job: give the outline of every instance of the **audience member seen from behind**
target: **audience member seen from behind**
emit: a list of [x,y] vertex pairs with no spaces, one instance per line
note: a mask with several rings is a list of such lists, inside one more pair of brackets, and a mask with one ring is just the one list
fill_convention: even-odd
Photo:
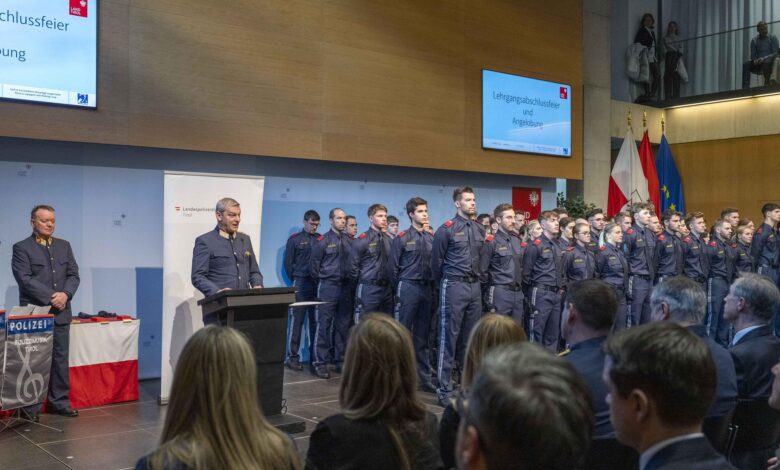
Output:
[[772,280],[765,276],[753,273],[744,273],[733,282],[724,301],[724,319],[733,325],[735,333],[729,350],[734,361],[737,378],[739,398],[752,399],[767,399],[770,394],[773,379],[770,370],[780,356],[780,339],[774,336],[770,324],[780,300],[780,293]]
[[614,432],[609,417],[609,409],[605,401],[608,391],[602,377],[604,359],[603,344],[612,328],[618,304],[613,287],[600,280],[590,279],[576,282],[568,285],[562,318],[562,336],[569,345],[569,350],[561,354],[578,372],[590,390],[595,421],[594,434],[595,438],[614,437]]
[[606,359],[602,376],[609,389],[608,400],[612,422],[619,441],[637,450],[640,454],[640,469],[705,469],[709,470],[734,469],[712,446],[701,431],[702,422],[714,398],[716,385],[715,368],[709,349],[696,335],[671,322],[654,322],[618,332],[605,342]]
[[462,417],[458,432],[456,454],[459,470],[519,470],[523,469],[568,470],[575,468],[584,458],[592,437],[592,412],[587,387],[568,363],[535,344],[525,342],[498,346],[487,355],[475,377],[467,398],[460,411]]
[[[464,398],[473,381],[475,374],[480,368],[486,354],[492,349],[501,344],[512,343],[527,341],[526,335],[522,328],[510,317],[497,314],[488,314],[480,319],[473,329],[468,342],[462,379],[461,400]],[[445,468],[451,468],[455,466],[455,444],[458,427],[461,417],[456,408],[457,403],[451,402],[444,410],[441,420],[439,432],[441,455]]]
[[772,66],[778,54],[779,45],[777,37],[768,33],[768,24],[764,21],[760,21],[757,25],[757,29],[758,35],[752,38],[750,45],[750,60],[743,62],[742,79],[742,89],[750,88],[750,80],[751,74],[759,74],[763,76],[764,81],[763,85],[768,85],[772,71]]
[[737,398],[737,383],[734,363],[728,351],[707,335],[706,327],[702,323],[706,313],[707,302],[703,291],[698,283],[684,276],[677,276],[666,279],[654,287],[651,297],[651,321],[658,321],[669,320],[683,327],[704,341],[709,349],[716,367],[716,388],[715,399],[707,414],[708,417],[717,417],[726,415],[735,407]]
[[255,352],[243,334],[231,328],[210,325],[196,332],[185,344],[175,370],[166,417],[158,449],[141,459],[136,466],[136,470],[189,469],[264,469],[287,470],[301,468],[292,440],[270,425],[261,412],[257,399]]
[[[775,409],[780,410],[780,361],[772,367],[771,371],[774,377],[771,394],[769,398],[769,405]],[[777,457],[772,457],[768,462],[768,470],[780,470],[780,466]]]
[[349,337],[339,395],[342,412],[321,421],[311,435],[306,464],[306,469],[333,469],[348,468],[378,470],[385,469],[442,469],[439,453],[436,417],[428,411],[417,395],[417,374],[411,336],[403,326],[386,314],[366,314],[355,327]]
[[679,34],[678,25],[676,21],[669,21],[667,28],[666,33],[663,39],[665,54],[664,89],[665,99],[674,99],[680,97],[680,89],[681,79],[678,69],[678,65],[683,55],[683,49]]

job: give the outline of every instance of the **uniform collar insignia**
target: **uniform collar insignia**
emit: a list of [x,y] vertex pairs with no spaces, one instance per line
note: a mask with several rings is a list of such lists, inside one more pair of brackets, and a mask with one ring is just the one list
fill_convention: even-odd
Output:
[[35,235],[35,240],[37,244],[44,246],[51,246],[53,242],[53,237],[45,238],[38,235]]

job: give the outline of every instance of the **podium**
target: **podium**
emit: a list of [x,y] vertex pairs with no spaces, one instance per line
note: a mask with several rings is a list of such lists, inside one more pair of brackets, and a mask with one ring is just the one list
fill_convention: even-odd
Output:
[[284,432],[291,433],[303,432],[305,428],[305,421],[282,414],[283,402],[282,398],[288,315],[288,306],[295,302],[295,289],[285,287],[221,291],[198,301],[202,309],[204,323],[209,324],[213,323],[234,328],[246,334],[255,350],[258,391],[258,400],[264,414],[272,424]]

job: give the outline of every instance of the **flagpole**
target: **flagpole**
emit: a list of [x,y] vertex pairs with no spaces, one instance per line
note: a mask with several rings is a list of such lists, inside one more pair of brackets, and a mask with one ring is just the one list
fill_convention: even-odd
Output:
[[662,135],[665,135],[665,121],[663,113],[661,116],[661,121]]
[[[632,206],[633,196],[635,189],[633,186],[633,163],[634,165],[633,159],[629,159],[629,186],[628,204],[630,208]],[[627,117],[628,129],[632,140],[632,144],[635,145],[634,137],[633,132],[632,125],[631,110],[629,107]]]

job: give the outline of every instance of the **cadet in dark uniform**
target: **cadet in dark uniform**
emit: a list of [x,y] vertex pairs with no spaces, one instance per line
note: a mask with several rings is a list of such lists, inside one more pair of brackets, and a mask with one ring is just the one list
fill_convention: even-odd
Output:
[[655,276],[655,246],[656,236],[649,227],[654,209],[650,205],[642,203],[633,204],[632,210],[634,215],[634,225],[624,233],[623,246],[629,266],[630,275],[628,288],[630,292],[631,303],[629,307],[630,326],[649,322],[651,313],[650,302],[650,296]]
[[740,225],[736,230],[736,240],[737,244],[736,249],[736,269],[738,274],[749,272],[754,272],[755,263],[751,251],[751,245],[752,243],[754,230],[746,225]]
[[[769,203],[762,205],[762,214],[764,217],[764,222],[755,232],[753,239],[751,251],[755,265],[755,272],[766,276],[773,280],[776,284],[780,284],[780,273],[778,273],[778,266],[780,263],[780,250],[778,250],[778,244],[780,240],[776,235],[775,228],[780,220],[780,206],[773,203]],[[780,314],[775,314],[774,332],[776,336],[780,336]]]
[[623,242],[623,233],[620,225],[613,223],[607,223],[602,233],[603,244],[600,240],[599,252],[596,256],[596,277],[610,285],[614,290],[618,304],[615,318],[614,329],[621,330],[631,326],[628,322],[629,320],[627,301],[630,292],[628,288],[629,270],[623,251],[617,247]]
[[594,438],[614,438],[614,429],[610,421],[610,413],[606,398],[609,391],[602,377],[605,355],[602,347],[613,325],[617,308],[617,302],[613,288],[601,280],[592,279],[572,282],[568,287],[562,318],[562,334],[570,348],[561,354],[577,371],[587,384],[590,391],[594,415]]
[[538,218],[543,231],[541,236],[528,245],[523,261],[523,281],[529,300],[530,306],[535,310],[529,313],[531,321],[531,335],[532,341],[537,342],[554,351],[558,349],[560,334],[560,316],[562,304],[561,296],[562,292],[562,253],[557,240],[559,235],[559,226],[557,216],[553,211],[543,211]]
[[335,362],[333,346],[333,338],[334,322],[339,310],[339,303],[342,293],[342,287],[346,276],[345,253],[349,247],[347,239],[343,232],[346,224],[346,216],[343,210],[339,208],[333,208],[329,214],[330,230],[319,238],[312,248],[310,263],[310,269],[312,277],[318,283],[317,296],[318,300],[325,303],[317,306],[315,310],[316,327],[315,332],[315,345],[313,352],[312,370],[315,375],[323,379],[331,378],[326,364]]
[[666,278],[681,275],[683,271],[684,262],[682,242],[677,235],[678,230],[681,222],[679,213],[668,208],[663,214],[661,218],[664,230],[656,239],[656,252],[655,256],[657,267],[656,283],[661,282]]
[[392,292],[389,281],[387,260],[390,250],[390,238],[385,232],[387,225],[387,208],[381,204],[372,204],[367,211],[371,228],[359,235],[352,245],[349,260],[348,278],[357,282],[357,289],[355,297],[354,318],[355,325],[359,320],[360,316],[366,313],[379,312],[390,314],[392,310]]
[[393,241],[388,261],[390,278],[395,294],[394,318],[410,331],[413,341],[421,390],[432,393],[436,391],[431,381],[431,370],[428,344],[432,320],[431,306],[433,291],[431,271],[430,267],[433,235],[424,229],[428,222],[428,214],[427,201],[416,196],[406,203],[406,210],[412,224],[407,231],[401,231]]
[[719,219],[713,225],[713,232],[710,243],[706,248],[710,266],[707,284],[707,317],[705,322],[707,334],[721,346],[728,347],[730,342],[729,325],[723,318],[724,299],[728,293],[729,287],[734,276],[735,249],[730,242],[732,235],[732,226],[727,220]]
[[[231,198],[224,198],[217,202],[215,214],[218,223],[215,229],[196,238],[193,253],[191,276],[192,284],[206,297],[221,291],[233,289],[263,288],[263,281],[249,236],[238,231],[241,212],[239,203]],[[204,318],[204,322],[211,323],[214,319]]]
[[590,226],[591,234],[590,241],[588,244],[588,248],[595,254],[598,250],[598,244],[601,232],[603,231],[606,221],[603,209],[599,208],[596,208],[587,213],[587,219]]
[[[315,210],[309,210],[304,214],[302,230],[290,236],[287,242],[284,257],[284,267],[287,277],[293,280],[296,291],[296,302],[316,300],[316,284],[311,276],[310,265],[310,259],[312,246],[320,236],[316,231],[320,223],[320,216]],[[289,327],[287,342],[287,367],[296,370],[303,370],[300,361],[299,349],[304,319],[307,323],[309,331],[309,352],[313,350],[316,325],[314,316],[315,306],[311,306],[291,309],[291,319]]]
[[523,258],[527,245],[511,234],[515,221],[515,213],[511,205],[505,203],[497,206],[494,211],[494,216],[499,224],[498,229],[494,236],[487,236],[483,254],[481,258],[483,272],[487,273],[488,283],[488,299],[489,311],[510,316],[522,327],[524,326],[524,296],[522,290],[522,280]]
[[592,232],[588,224],[583,223],[579,223],[575,225],[573,233],[575,243],[563,255],[563,273],[566,285],[577,281],[594,278],[595,273],[595,254],[591,251],[589,247],[592,242]]
[[[69,397],[69,331],[72,315],[70,302],[78,289],[80,281],[79,270],[69,242],[52,236],[55,229],[55,211],[51,206],[39,205],[32,208],[30,221],[33,231],[31,236],[15,244],[12,251],[12,271],[19,288],[19,305],[51,306],[54,319],[52,361],[47,399],[49,412],[71,417],[78,417],[78,411],[71,408]],[[31,419],[37,422],[39,406],[33,405],[24,409]]]
[[458,214],[438,228],[434,236],[432,252],[431,270],[435,282],[440,283],[438,366],[437,372],[438,382],[437,395],[440,403],[445,404],[453,390],[452,375],[455,361],[462,366],[469,334],[481,316],[482,308],[480,281],[483,276],[480,264],[480,256],[485,238],[482,226],[471,218],[476,215],[476,199],[472,187],[465,186],[454,189],[453,200]]
[[685,219],[685,223],[689,231],[689,235],[682,239],[685,263],[684,265],[683,274],[698,283],[702,288],[703,292],[707,292],[707,279],[709,276],[709,258],[705,250],[706,244],[703,239],[703,236],[706,232],[706,224],[704,218],[704,214],[700,212],[694,212],[686,215]]
[[356,239],[358,229],[356,217],[352,215],[346,215],[346,227],[344,231],[346,243],[345,248],[342,253],[342,260],[344,268],[341,290],[341,295],[338,304],[338,310],[334,319],[333,348],[333,361],[335,365],[334,370],[340,374],[345,355],[347,338],[349,330],[354,325],[354,302],[357,283],[347,276],[347,269],[352,245]]

